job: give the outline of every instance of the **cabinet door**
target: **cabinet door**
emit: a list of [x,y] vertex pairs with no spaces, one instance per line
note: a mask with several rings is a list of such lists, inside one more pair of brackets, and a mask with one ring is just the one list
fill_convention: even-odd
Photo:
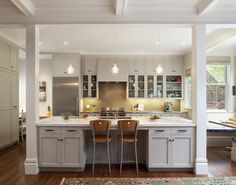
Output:
[[171,143],[172,145],[172,167],[193,167],[193,137],[190,135],[186,135],[182,134],[184,135],[176,135],[171,138],[173,138]]
[[64,135],[63,140],[61,143],[62,147],[61,164],[62,167],[80,167],[81,165],[81,146],[83,145],[82,142],[81,137],[77,136],[65,136]]
[[168,62],[166,64],[165,74],[170,75],[183,75],[184,64],[184,60],[183,56],[171,56],[170,60],[168,60]]
[[11,94],[12,100],[11,105],[12,109],[11,114],[11,132],[12,142],[18,141],[19,137],[19,118],[18,120],[19,114],[19,110],[18,106],[19,98],[18,99],[19,91],[18,74],[16,73],[12,73],[11,84]]
[[126,61],[127,59],[128,69],[128,74],[145,74],[146,70],[145,69],[146,66],[144,65],[146,64],[145,61],[146,60],[144,56],[127,56],[127,57]]
[[8,110],[0,110],[0,148],[7,145],[11,143],[11,111],[10,109]]
[[39,166],[42,167],[59,167],[60,165],[60,146],[59,135],[42,135],[40,136],[39,145],[39,150],[40,162]]
[[82,74],[87,74],[85,75],[92,74],[97,74],[97,56],[90,55],[92,56],[82,56],[82,60],[81,69]]
[[8,109],[8,111],[11,107],[11,95],[10,97],[11,93],[11,72],[2,70],[0,68],[0,86],[1,84],[0,93],[0,110],[4,110]]
[[4,42],[0,40],[0,67],[7,69],[10,69],[10,46]]
[[149,138],[149,168],[168,167],[170,166],[170,149],[169,138],[171,138],[171,136],[169,135],[164,135],[158,136],[154,135],[150,135]]
[[11,46],[10,49],[10,63],[12,71],[18,71],[18,49],[15,47]]

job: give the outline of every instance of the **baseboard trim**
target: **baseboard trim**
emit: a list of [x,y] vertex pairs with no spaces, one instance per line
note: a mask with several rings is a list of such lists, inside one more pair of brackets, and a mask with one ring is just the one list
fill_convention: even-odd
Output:
[[25,166],[25,174],[30,175],[35,175],[39,173],[39,170],[38,163],[37,159],[26,159],[24,164]]
[[208,175],[208,163],[207,159],[203,158],[197,158],[195,162],[194,174],[195,173],[197,175]]

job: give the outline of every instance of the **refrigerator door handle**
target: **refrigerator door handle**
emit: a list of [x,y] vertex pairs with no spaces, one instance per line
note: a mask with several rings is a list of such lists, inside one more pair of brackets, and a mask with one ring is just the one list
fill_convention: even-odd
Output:
[[77,96],[76,101],[76,113],[78,117],[79,114],[79,98]]

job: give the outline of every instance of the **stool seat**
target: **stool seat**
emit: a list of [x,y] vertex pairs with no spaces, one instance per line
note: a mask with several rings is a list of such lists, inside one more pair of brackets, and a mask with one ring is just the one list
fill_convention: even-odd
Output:
[[120,140],[124,142],[132,143],[138,140],[137,139],[136,137],[135,139],[135,135],[123,135],[123,139],[120,135]]
[[111,141],[111,137],[110,135],[107,139],[107,136],[103,135],[105,136],[95,136],[95,139],[92,140],[98,143],[102,143],[109,142]]

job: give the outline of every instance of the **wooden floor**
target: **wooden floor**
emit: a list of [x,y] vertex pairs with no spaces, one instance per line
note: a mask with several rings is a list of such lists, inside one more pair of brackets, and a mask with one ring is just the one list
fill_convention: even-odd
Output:
[[[139,173],[137,176],[136,174],[134,165],[124,165],[123,172],[121,176],[119,173],[119,165],[112,165],[112,173],[113,174],[109,175],[107,165],[97,165],[95,168],[95,172],[94,176],[91,172],[91,166],[87,165],[83,173],[75,173],[70,172],[66,173],[62,172],[39,173],[38,175],[24,175],[25,146],[24,141],[19,144],[11,147],[5,150],[0,152],[0,185],[59,185],[63,177],[196,177],[192,172],[148,172],[145,166],[140,166]],[[236,176],[236,163],[230,160],[230,152],[225,150],[222,148],[208,148],[209,172],[209,176],[217,176],[215,177],[224,176]]]

